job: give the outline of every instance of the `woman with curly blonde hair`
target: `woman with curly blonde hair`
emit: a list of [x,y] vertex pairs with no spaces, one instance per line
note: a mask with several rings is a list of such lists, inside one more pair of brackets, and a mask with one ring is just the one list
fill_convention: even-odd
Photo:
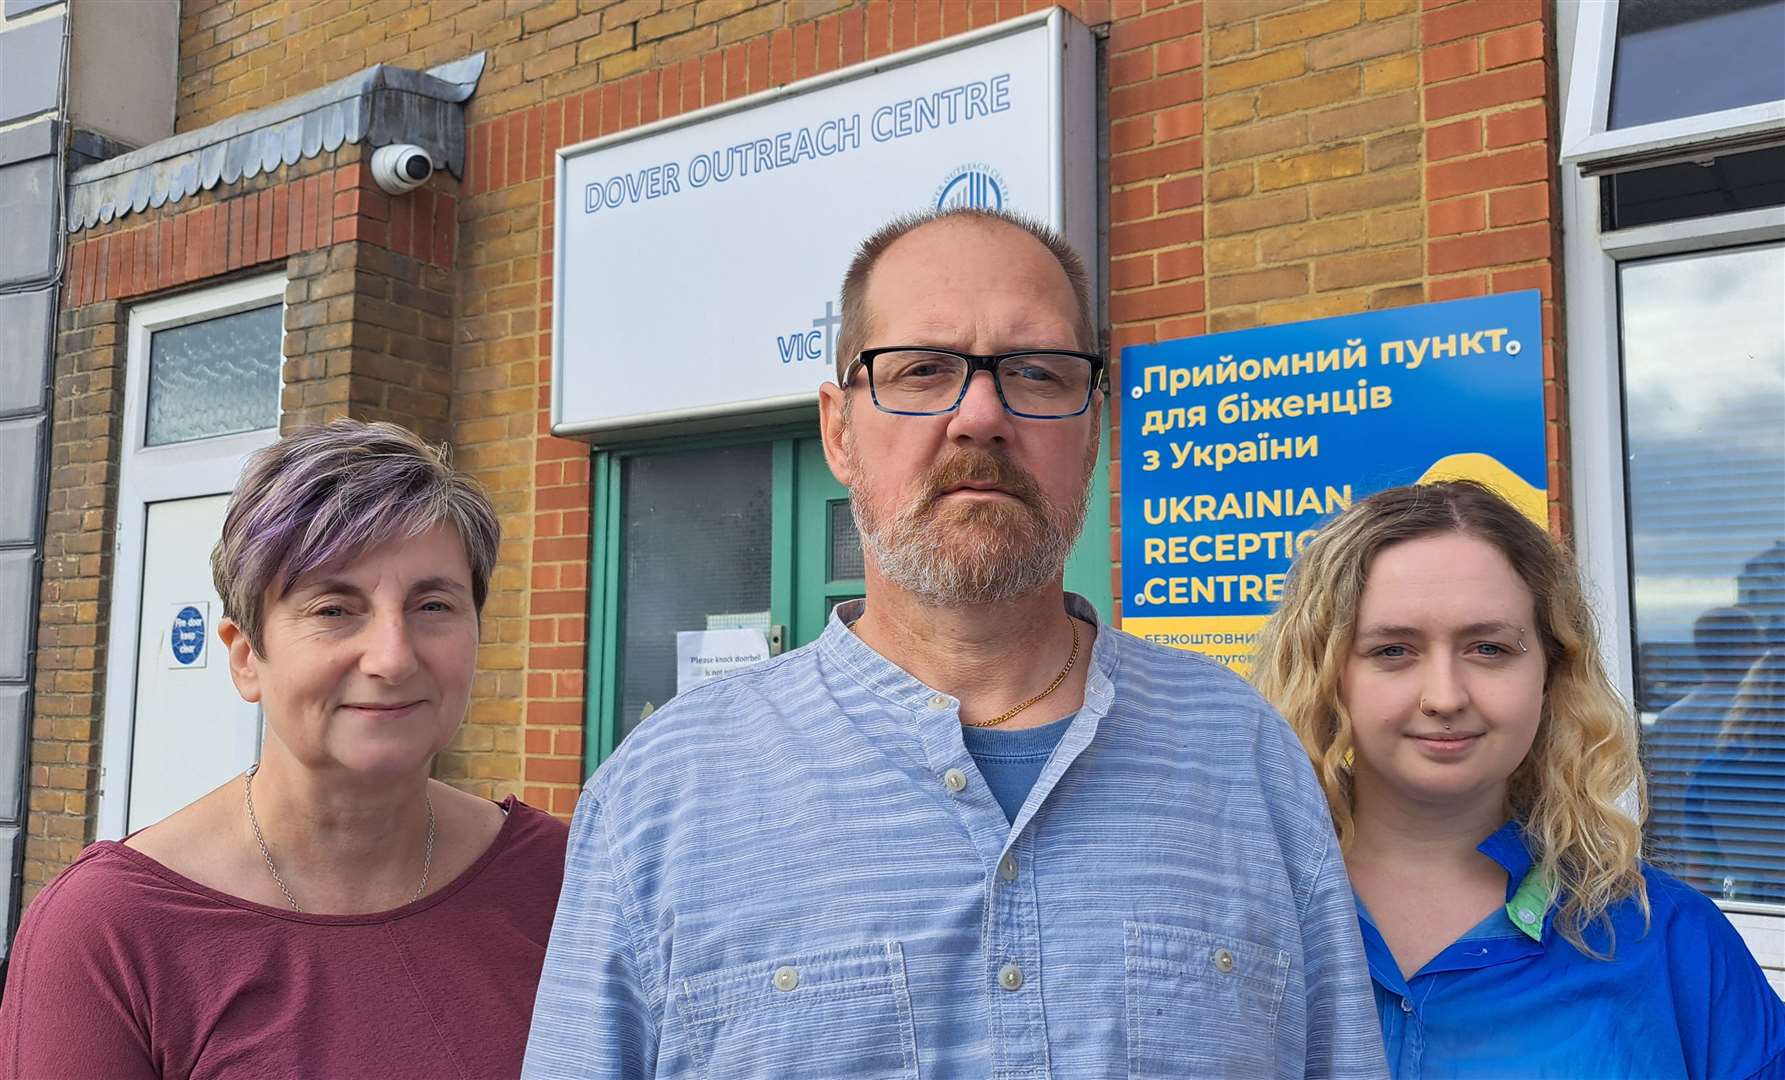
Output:
[[1396,1080],[1447,1077],[1749,1077],[1785,1075],[1785,1009],[1729,921],[1707,898],[1641,861],[1638,809],[1644,798],[1634,722],[1601,666],[1593,620],[1570,561],[1543,530],[1486,488],[1467,482],[1448,482],[1380,491],[1339,516],[1308,545],[1290,574],[1282,605],[1261,636],[1252,677],[1299,734],[1328,798],[1355,892],[1388,1058]]

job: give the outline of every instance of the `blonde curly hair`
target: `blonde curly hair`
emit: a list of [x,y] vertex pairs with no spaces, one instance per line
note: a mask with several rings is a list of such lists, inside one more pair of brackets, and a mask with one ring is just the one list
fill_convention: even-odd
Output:
[[[1600,660],[1596,627],[1571,559],[1544,530],[1486,487],[1465,480],[1382,490],[1353,506],[1320,531],[1298,558],[1289,575],[1281,605],[1260,634],[1251,679],[1288,721],[1304,745],[1327,796],[1342,850],[1352,838],[1351,721],[1340,699],[1340,677],[1352,647],[1359,605],[1373,559],[1388,546],[1427,536],[1461,532],[1500,550],[1531,592],[1546,669],[1542,714],[1531,750],[1509,779],[1508,810],[1520,823],[1559,910],[1555,925],[1565,938],[1584,954],[1609,959],[1585,943],[1585,927],[1600,922],[1611,940],[1610,906],[1634,895],[1647,921],[1650,909],[1640,863],[1641,829],[1646,803],[1635,721],[1613,686]],[[1638,808],[1634,819],[1627,809],[1632,792]]]

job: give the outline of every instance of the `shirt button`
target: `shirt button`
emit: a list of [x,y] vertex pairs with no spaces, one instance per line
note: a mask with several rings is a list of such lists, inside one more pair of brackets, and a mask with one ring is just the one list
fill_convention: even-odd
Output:
[[1520,921],[1528,925],[1534,923],[1537,918],[1536,913],[1530,909],[1526,908],[1521,908],[1518,912],[1518,916]]
[[782,966],[775,971],[773,978],[773,983],[777,990],[784,992],[789,992],[797,988],[799,984],[799,978],[797,970],[791,966]]
[[930,708],[937,710],[943,710],[948,708],[950,704],[949,700],[945,695],[938,694],[931,697],[928,704]]
[[1013,854],[1006,853],[1000,861],[998,867],[998,874],[1007,882],[1015,880],[1018,874],[1017,862]]
[[959,794],[967,787],[967,779],[964,773],[959,769],[951,768],[944,773],[943,780],[945,786],[949,792]]
[[1410,999],[1403,997],[1400,1002],[1400,1006],[1403,1012],[1411,1014],[1413,1011],[1413,1006]]
[[1230,950],[1223,948],[1218,948],[1213,955],[1214,962],[1217,969],[1223,973],[1227,973],[1233,970],[1235,963],[1234,957]]
[[1013,963],[1007,963],[1000,969],[998,977],[1000,986],[1008,991],[1016,991],[1023,985],[1024,977],[1019,967]]

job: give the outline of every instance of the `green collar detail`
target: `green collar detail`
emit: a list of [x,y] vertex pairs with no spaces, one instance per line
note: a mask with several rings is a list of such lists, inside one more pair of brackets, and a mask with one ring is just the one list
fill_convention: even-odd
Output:
[[1551,896],[1550,884],[1543,874],[1539,865],[1533,864],[1505,907],[1508,918],[1516,928],[1534,941],[1541,943],[1545,916]]

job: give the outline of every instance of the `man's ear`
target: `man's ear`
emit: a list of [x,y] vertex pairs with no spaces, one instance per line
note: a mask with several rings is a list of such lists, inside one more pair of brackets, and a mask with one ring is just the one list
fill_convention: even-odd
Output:
[[258,666],[261,658],[256,654],[246,632],[232,619],[225,617],[218,624],[217,633],[228,654],[231,678],[244,701],[257,703],[262,699]]
[[847,422],[844,416],[844,396],[847,391],[833,383],[827,382],[820,387],[819,408],[822,445],[828,466],[835,479],[845,487],[851,487],[852,473],[844,444]]

